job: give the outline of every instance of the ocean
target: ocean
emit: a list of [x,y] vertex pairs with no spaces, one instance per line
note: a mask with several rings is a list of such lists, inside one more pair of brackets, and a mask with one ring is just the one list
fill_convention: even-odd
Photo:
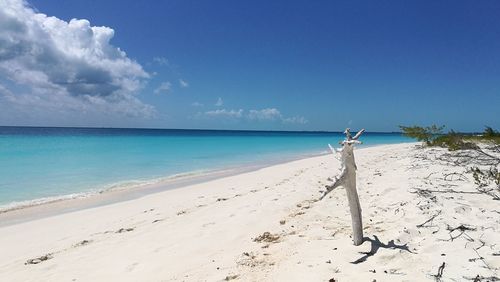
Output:
[[[341,132],[294,132],[157,129],[74,128],[24,127],[0,127],[0,211],[23,205],[35,204],[60,198],[72,198],[113,189],[125,189],[149,183],[155,183],[173,177],[254,165],[265,165],[324,153],[328,151],[327,143],[337,146],[344,136]],[[408,142],[413,140],[396,133],[374,133],[366,132],[361,138],[364,146]]]

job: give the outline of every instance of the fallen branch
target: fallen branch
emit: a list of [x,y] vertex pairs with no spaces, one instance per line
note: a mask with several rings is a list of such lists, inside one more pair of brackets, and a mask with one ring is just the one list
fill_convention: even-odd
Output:
[[410,192],[411,193],[415,193],[419,194],[423,192],[432,193],[448,193],[465,194],[484,194],[483,192],[479,191],[459,191],[451,189],[441,190],[422,189],[418,188],[413,188],[417,190],[418,191]]
[[[451,173],[445,174],[443,179],[446,181],[452,181],[454,180],[463,181],[467,180],[467,177],[462,173],[452,172],[454,173]],[[458,175],[458,179],[453,179],[454,174],[455,175]],[[451,179],[448,179],[448,177],[450,177],[451,175]]]
[[[447,241],[453,241],[453,240],[458,238],[463,235],[465,235],[469,238],[466,240],[471,241],[471,242],[475,240],[473,239],[464,232],[467,231],[476,231],[477,229],[473,227],[466,226],[462,224],[462,225],[457,226],[459,227],[452,228],[448,224],[447,230],[449,231],[450,239],[451,240],[444,240]],[[461,231],[461,233],[456,236],[453,236],[452,233],[457,230]]]
[[490,266],[488,265],[484,259],[479,253],[477,249],[474,249],[474,250],[478,256],[478,257],[483,263],[486,267],[487,269],[491,271],[492,270]]
[[486,281],[489,282],[500,281],[500,278],[495,276],[486,277],[478,275],[475,277],[471,277],[463,276],[464,279],[473,281],[474,282]]
[[[425,227],[425,223],[426,224],[432,221],[438,216],[442,213],[441,209],[440,211],[424,222],[424,223],[416,225],[417,228]],[[430,225],[429,227],[431,227]]]
[[438,269],[438,271],[436,275],[432,275],[434,276],[436,281],[441,281],[441,277],[442,277],[445,266],[445,262],[444,261]]

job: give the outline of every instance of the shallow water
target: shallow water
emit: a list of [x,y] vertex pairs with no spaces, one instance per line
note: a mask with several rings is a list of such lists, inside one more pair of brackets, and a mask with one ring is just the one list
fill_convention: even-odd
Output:
[[[327,143],[336,144],[343,139],[343,134],[336,132],[273,132],[251,131],[178,130],[148,129],[117,129],[69,128],[0,127],[0,207],[11,206],[23,201],[44,200],[64,195],[69,197],[83,193],[90,193],[118,187],[124,188],[153,182],[178,174],[222,169],[230,167],[269,163],[287,159],[319,154],[328,150]],[[413,141],[397,133],[366,133],[362,136],[363,146],[407,142]]]

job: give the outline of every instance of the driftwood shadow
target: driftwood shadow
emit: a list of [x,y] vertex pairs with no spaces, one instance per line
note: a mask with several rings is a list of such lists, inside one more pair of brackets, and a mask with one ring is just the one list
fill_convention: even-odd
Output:
[[395,244],[394,240],[390,240],[387,244],[382,243],[376,235],[373,235],[374,239],[372,239],[368,237],[363,237],[364,241],[370,241],[371,245],[371,248],[369,252],[360,252],[360,254],[364,254],[364,255],[355,261],[351,262],[353,264],[358,264],[366,261],[369,257],[373,256],[377,253],[380,248],[389,249],[397,249],[405,251],[412,253],[407,245],[408,244],[399,245]]

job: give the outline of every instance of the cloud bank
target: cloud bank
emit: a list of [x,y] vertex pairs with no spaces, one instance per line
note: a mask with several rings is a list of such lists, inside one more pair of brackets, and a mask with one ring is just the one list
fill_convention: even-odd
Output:
[[243,117],[243,109],[235,110],[218,109],[216,110],[208,111],[204,113],[205,116],[210,117],[217,117],[234,118],[238,119],[242,117]]
[[242,109],[237,110],[219,109],[215,110],[207,111],[203,113],[198,113],[197,117],[219,118],[228,119],[239,120],[243,119],[249,121],[257,121],[262,122],[266,121],[271,122],[279,122],[287,124],[307,124],[308,120],[305,118],[300,116],[288,117],[283,116],[279,110],[275,108],[266,108],[259,110],[252,110],[246,111]]
[[247,116],[250,120],[257,120],[262,121],[269,120],[273,121],[274,120],[282,119],[282,116],[279,110],[275,108],[264,108],[266,109],[258,110],[250,110]]
[[114,30],[108,27],[91,26],[86,19],[73,19],[68,22],[36,12],[23,0],[1,0],[0,5],[0,101],[3,100],[0,107],[14,107],[20,110],[36,107],[41,111],[44,106],[47,111],[97,112],[109,114],[118,114],[137,117],[148,117],[153,115],[155,111],[153,107],[142,102],[135,96],[149,77],[140,64],[128,58],[125,52],[109,43],[114,35]]

